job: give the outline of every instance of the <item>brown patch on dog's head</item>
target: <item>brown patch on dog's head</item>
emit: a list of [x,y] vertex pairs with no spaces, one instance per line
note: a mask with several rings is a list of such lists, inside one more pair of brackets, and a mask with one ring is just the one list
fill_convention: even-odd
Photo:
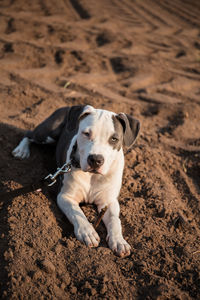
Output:
[[119,121],[117,117],[113,115],[112,118],[114,125],[115,133],[113,134],[112,135],[109,139],[109,144],[114,148],[112,149],[117,149],[119,151],[121,148],[123,144],[123,129],[122,125]]

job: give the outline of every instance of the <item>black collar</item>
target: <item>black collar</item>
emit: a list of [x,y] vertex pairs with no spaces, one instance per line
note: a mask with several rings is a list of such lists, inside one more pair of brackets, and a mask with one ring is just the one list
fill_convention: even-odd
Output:
[[80,168],[80,161],[76,159],[78,158],[75,157],[75,155],[78,148],[77,143],[76,141],[72,149],[72,151],[70,156],[70,160],[73,167],[76,168]]

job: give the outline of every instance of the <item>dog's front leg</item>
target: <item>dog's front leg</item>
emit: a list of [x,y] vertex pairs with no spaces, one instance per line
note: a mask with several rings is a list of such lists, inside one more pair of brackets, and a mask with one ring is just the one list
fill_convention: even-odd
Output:
[[89,223],[86,217],[80,207],[78,203],[74,200],[69,200],[65,194],[64,193],[60,193],[57,198],[57,201],[58,205],[63,212],[71,223],[73,224],[74,228],[74,232],[76,237],[79,241],[84,242],[87,246],[92,247],[97,247],[99,244],[100,239],[97,233],[91,223]]
[[107,229],[107,238],[108,244],[111,250],[121,257],[124,257],[130,255],[130,251],[131,247],[130,246],[124,239],[122,235],[121,220],[120,222],[119,216],[119,212],[120,210],[118,201],[116,200],[109,205],[107,210],[103,218],[104,223]]

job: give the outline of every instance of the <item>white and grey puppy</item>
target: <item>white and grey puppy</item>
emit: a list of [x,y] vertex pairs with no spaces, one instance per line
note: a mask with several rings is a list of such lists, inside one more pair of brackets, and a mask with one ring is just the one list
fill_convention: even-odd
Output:
[[77,106],[60,108],[32,131],[28,131],[24,138],[16,148],[12,152],[15,157],[23,159],[29,157],[30,153],[30,142],[43,143],[48,143],[57,142],[56,155],[58,168],[65,163],[72,162],[72,171],[61,177],[62,185],[57,197],[57,202],[59,207],[67,217],[74,227],[75,237],[90,247],[97,247],[100,241],[99,236],[92,225],[87,219],[79,205],[81,202],[92,203],[96,204],[99,212],[106,206],[108,207],[103,219],[105,225],[107,229],[107,239],[109,247],[118,255],[122,257],[130,254],[130,245],[123,239],[121,224],[119,217],[120,208],[119,207],[118,198],[122,182],[122,177],[124,165],[124,156],[122,148],[123,145],[130,147],[134,142],[138,134],[140,126],[139,121],[124,113],[117,114],[106,110],[96,109],[89,105],[85,106]]

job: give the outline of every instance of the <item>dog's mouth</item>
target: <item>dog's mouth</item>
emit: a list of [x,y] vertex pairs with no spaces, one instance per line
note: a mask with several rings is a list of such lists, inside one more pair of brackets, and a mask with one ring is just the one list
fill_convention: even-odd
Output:
[[97,170],[92,170],[88,172],[90,172],[91,173],[96,174],[100,174],[102,173]]
[[86,172],[90,172],[89,173],[102,175],[102,170],[100,169],[94,169],[90,168],[86,170]]
[[86,172],[99,175],[103,175],[103,170],[102,166],[98,168],[93,168],[93,167],[88,165],[84,166],[80,165],[83,172]]
[[98,170],[94,169],[90,169],[88,172],[95,174],[100,174],[102,173]]

